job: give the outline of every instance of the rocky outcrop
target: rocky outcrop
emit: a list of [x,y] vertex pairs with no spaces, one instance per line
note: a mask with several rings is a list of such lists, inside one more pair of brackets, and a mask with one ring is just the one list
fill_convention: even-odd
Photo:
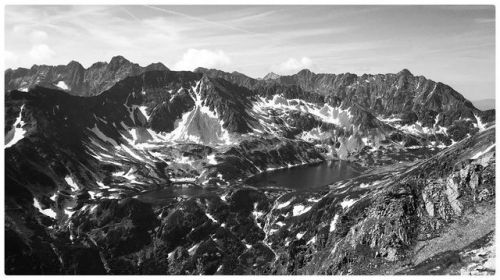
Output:
[[[396,179],[390,185],[366,195],[346,211],[336,212],[337,217],[335,225],[336,230],[331,233],[325,246],[320,248],[309,264],[296,272],[307,273],[315,272],[331,274],[376,274],[398,271],[402,273],[410,273],[415,270],[407,267],[417,266],[427,260],[431,260],[427,264],[430,273],[429,263],[433,261],[435,266],[443,270],[452,265],[457,265],[461,259],[445,263],[432,258],[449,250],[459,250],[480,239],[494,229],[493,215],[488,216],[480,222],[476,222],[476,212],[494,211],[494,170],[495,166],[494,151],[480,158],[471,160],[471,149],[486,149],[494,131],[469,140],[411,168]],[[451,236],[439,238],[449,234],[460,223],[470,224],[468,230],[459,232],[462,236],[460,242],[453,243]]]

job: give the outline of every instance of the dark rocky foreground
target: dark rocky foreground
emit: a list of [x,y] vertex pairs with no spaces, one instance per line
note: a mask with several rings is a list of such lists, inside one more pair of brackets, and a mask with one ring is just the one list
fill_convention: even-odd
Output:
[[478,254],[478,250],[487,250],[494,232],[495,194],[495,149],[488,149],[496,131],[492,128],[460,142],[432,157],[406,166],[397,165],[380,170],[374,170],[356,178],[336,184],[331,189],[312,193],[300,193],[271,189],[257,189],[242,185],[233,185],[222,193],[210,192],[183,199],[174,196],[148,200],[142,197],[118,199],[89,200],[69,218],[55,221],[40,213],[32,206],[32,195],[14,182],[7,182],[6,235],[6,266],[8,274],[271,274],[392,274],[494,273],[488,254]]

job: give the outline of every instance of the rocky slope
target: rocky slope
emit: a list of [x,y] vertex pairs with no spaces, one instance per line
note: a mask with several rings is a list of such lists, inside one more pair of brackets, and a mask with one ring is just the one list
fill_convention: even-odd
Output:
[[[494,111],[480,111],[449,87],[403,71],[397,74],[363,76],[318,74],[302,71],[295,75],[256,80],[237,72],[229,73],[198,68],[195,72],[175,72],[156,64],[145,69],[116,56],[110,63],[80,71],[81,67],[44,66],[28,75],[6,70],[6,87],[17,89],[27,83],[30,89],[7,91],[5,101],[6,274],[445,274],[492,274],[495,182]],[[243,183],[252,175],[332,160],[347,159],[360,166],[363,175],[306,192],[269,185],[257,188]],[[76,90],[63,90],[54,86],[63,75],[65,84]]]

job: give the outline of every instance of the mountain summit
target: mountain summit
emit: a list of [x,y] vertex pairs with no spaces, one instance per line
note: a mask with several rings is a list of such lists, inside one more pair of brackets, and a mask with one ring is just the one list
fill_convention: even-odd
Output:
[[280,75],[273,73],[275,72],[271,72],[269,73],[263,77],[263,80],[274,80],[279,78],[280,76]]

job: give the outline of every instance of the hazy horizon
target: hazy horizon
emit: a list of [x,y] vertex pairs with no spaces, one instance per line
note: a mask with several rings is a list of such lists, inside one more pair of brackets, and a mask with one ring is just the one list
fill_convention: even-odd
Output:
[[262,77],[271,71],[281,75],[293,74],[305,68],[317,73],[335,73],[375,74],[396,73],[405,68],[418,75],[447,84],[471,100],[495,99],[495,6],[6,6],[5,37],[5,68],[30,67],[34,64],[60,65],[75,60],[87,68],[96,61],[109,61],[113,56],[120,55],[143,66],[160,61],[172,70],[192,70],[197,67],[214,68],[229,72],[237,71],[254,78]]

